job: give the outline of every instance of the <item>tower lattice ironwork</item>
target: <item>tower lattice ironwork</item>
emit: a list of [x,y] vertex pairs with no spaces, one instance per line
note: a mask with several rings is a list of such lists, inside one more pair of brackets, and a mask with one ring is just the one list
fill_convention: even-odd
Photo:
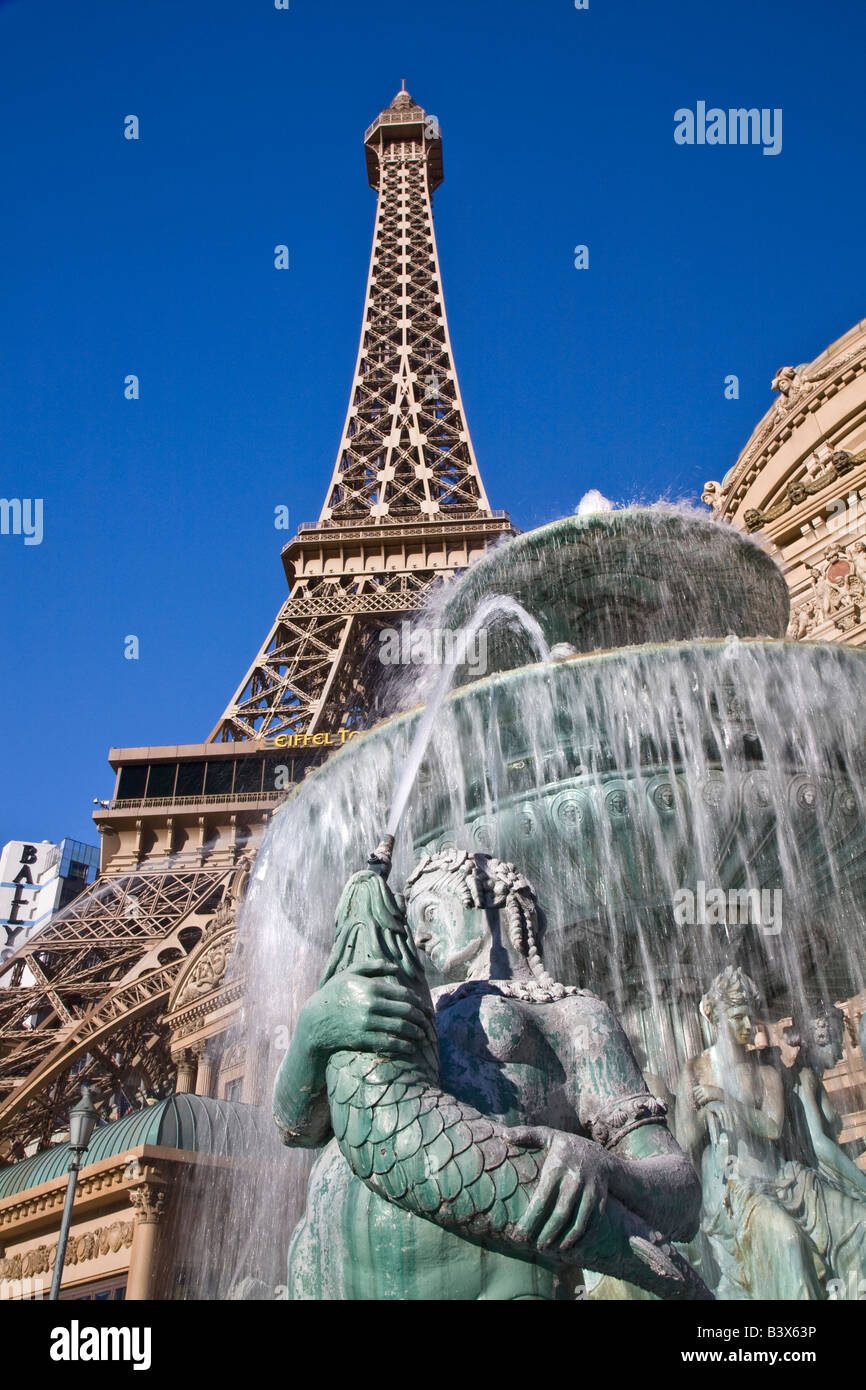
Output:
[[182,748],[111,750],[119,778],[114,801],[94,815],[103,840],[102,871],[94,884],[2,964],[0,983],[0,1158],[20,1155],[23,1146],[47,1144],[62,1126],[82,1080],[123,1108],[172,1090],[175,1075],[163,1013],[175,980],[199,941],[206,947],[213,922],[232,912],[277,794],[263,772],[286,737],[363,728],[377,716],[377,636],[382,627],[418,611],[433,587],[455,574],[512,529],[506,514],[491,512],[466,424],[449,338],[432,217],[432,194],[443,178],[439,126],[402,90],[365,133],[366,167],[378,201],[360,345],[345,426],[322,513],[316,525],[303,527],[282,553],[290,592],[250,670],[206,743]]
[[249,672],[210,737],[219,742],[363,727],[373,711],[371,644],[380,628],[421,607],[430,588],[466,563],[466,547],[474,554],[512,528],[503,513],[491,513],[468,431],[448,331],[432,212],[432,194],[442,180],[442,146],[439,125],[403,90],[365,132],[368,179],[379,195],[359,348],[347,415],[327,496],[317,526],[304,528],[283,555],[291,590]]

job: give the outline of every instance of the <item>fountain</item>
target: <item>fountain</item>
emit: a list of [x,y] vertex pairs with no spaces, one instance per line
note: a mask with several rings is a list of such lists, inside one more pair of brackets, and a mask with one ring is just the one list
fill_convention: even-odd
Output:
[[[513,600],[537,619],[551,654],[543,660],[524,629],[490,624],[486,676],[458,668],[449,694],[440,680],[435,707],[409,709],[359,736],[312,774],[274,818],[241,920],[249,975],[248,1022],[275,1073],[331,952],[337,899],[388,818],[399,779],[400,803],[392,816],[394,877],[406,883],[419,853],[441,868],[473,861],[475,878],[515,871],[529,887],[543,932],[545,980],[588,988],[622,1023],[654,1095],[703,1176],[702,1235],[667,1228],[720,1297],[764,1297],[769,1242],[743,1243],[746,1227],[803,1245],[770,1297],[830,1297],[857,1272],[830,1234],[821,1246],[794,1214],[805,1190],[857,1232],[866,1232],[866,1179],[838,1146],[813,1105],[830,1054],[802,1044],[794,1066],[784,1066],[777,1046],[755,1050],[758,1018],[770,1023],[824,1015],[866,985],[866,756],[860,731],[866,676],[866,654],[850,647],[787,642],[788,588],[775,563],[753,540],[682,508],[608,510],[595,506],[489,551],[439,602],[438,620],[453,630],[467,630],[482,603]],[[287,1227],[303,1209],[310,1161],[294,1152],[238,1193],[238,1216],[254,1234],[263,1209],[286,1212]],[[653,1296],[652,1282],[620,1284],[610,1260],[598,1256],[591,1297]],[[735,1217],[720,1232],[709,1210],[726,1192]],[[518,988],[535,937],[522,952],[508,949]],[[662,1297],[675,1260],[668,1243],[657,1289]],[[423,989],[444,984],[434,951]],[[483,890],[480,902],[492,922],[503,903]],[[402,921],[402,899],[394,899],[383,920]],[[473,1227],[468,1242],[498,1238]],[[374,1297],[412,1296],[381,1287]],[[808,1264],[810,1287],[797,1282]]]

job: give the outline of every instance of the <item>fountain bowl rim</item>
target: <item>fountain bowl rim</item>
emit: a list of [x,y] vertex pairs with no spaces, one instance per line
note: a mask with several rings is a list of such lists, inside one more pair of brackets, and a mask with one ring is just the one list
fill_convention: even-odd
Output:
[[[827,653],[840,661],[866,662],[866,649],[835,642],[814,642],[784,638],[758,637],[740,637],[733,633],[723,638],[690,638],[674,642],[637,644],[578,653],[565,657],[527,663],[522,666],[489,673],[472,682],[452,687],[443,699],[443,705],[466,699],[470,694],[496,682],[510,684],[530,678],[529,673],[545,670],[551,675],[555,668],[591,664],[606,664],[636,653],[654,653],[680,655],[698,650],[724,649],[735,636],[739,646],[774,650],[787,649],[805,653],[816,651]],[[368,729],[362,730],[309,771],[276,808],[275,817],[309,786],[362,747],[366,747],[374,736],[378,738],[388,729],[418,717],[427,705],[422,702],[380,719]]]

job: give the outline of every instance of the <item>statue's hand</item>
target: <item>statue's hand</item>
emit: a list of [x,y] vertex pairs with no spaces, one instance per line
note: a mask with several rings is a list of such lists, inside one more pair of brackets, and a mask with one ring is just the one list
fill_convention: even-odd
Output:
[[695,1103],[699,1108],[717,1102],[723,1102],[725,1098],[725,1094],[720,1088],[710,1085],[705,1086],[699,1083],[693,1087],[693,1096]]
[[717,1120],[722,1131],[728,1133],[734,1133],[738,1127],[737,1117],[733,1108],[723,1100],[719,1101],[711,1100],[706,1107],[707,1113],[712,1114]]
[[524,1146],[540,1146],[547,1150],[534,1194],[516,1229],[516,1238],[544,1250],[556,1245],[557,1251],[567,1251],[582,1239],[595,1219],[604,1214],[608,1193],[608,1154],[599,1144],[576,1135],[543,1127],[511,1128],[507,1137]]
[[426,1041],[436,1041],[435,1023],[430,1015],[424,1012],[416,995],[397,981],[399,966],[379,961],[345,971],[331,978],[305,1005],[299,1022],[305,1029],[309,1047],[324,1058],[340,1050],[378,1053],[389,1056],[413,1056]]

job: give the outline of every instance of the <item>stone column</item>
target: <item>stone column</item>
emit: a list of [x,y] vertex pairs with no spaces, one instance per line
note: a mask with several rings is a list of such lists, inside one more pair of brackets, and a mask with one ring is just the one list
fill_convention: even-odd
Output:
[[128,1301],[146,1301],[152,1296],[152,1292],[159,1220],[164,1210],[166,1196],[164,1187],[151,1182],[146,1182],[130,1191],[130,1199],[135,1211],[135,1229],[131,1248],[126,1297]]
[[208,1097],[212,1096],[214,1063],[206,1044],[201,1044],[196,1050],[198,1057],[198,1065],[195,1086],[195,1095]]
[[195,1084],[197,1068],[197,1062],[190,1049],[186,1049],[175,1058],[177,1069],[176,1094],[185,1094],[193,1092]]

